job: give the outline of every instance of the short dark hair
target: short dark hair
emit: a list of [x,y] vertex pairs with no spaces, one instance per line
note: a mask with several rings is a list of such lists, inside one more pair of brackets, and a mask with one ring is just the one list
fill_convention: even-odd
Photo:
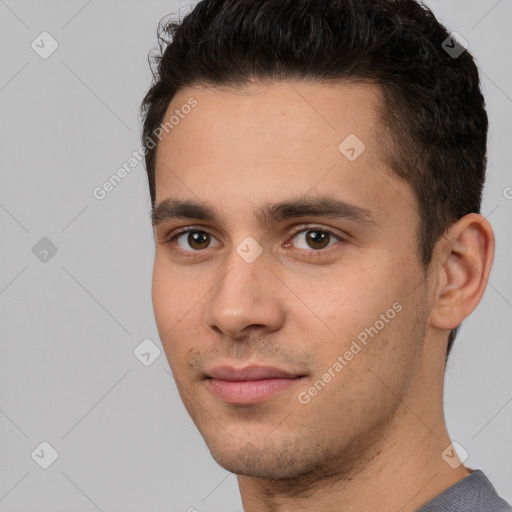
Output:
[[[141,111],[144,119],[142,136],[152,205],[155,206],[155,144],[149,142],[155,129],[161,124],[170,102],[178,90],[193,85],[239,87],[258,81],[304,80],[315,83],[327,82],[368,83],[380,86],[385,100],[381,111],[379,143],[384,159],[395,174],[411,185],[419,204],[420,223],[417,234],[419,257],[425,268],[430,264],[436,242],[451,224],[470,212],[479,213],[485,176],[488,120],[476,65],[468,50],[457,56],[448,52],[446,45],[454,48],[456,42],[426,6],[414,0],[202,0],[179,22],[173,21],[161,23],[158,31],[160,54],[152,57],[153,83],[142,102]],[[448,357],[459,327],[451,331],[448,342]]]

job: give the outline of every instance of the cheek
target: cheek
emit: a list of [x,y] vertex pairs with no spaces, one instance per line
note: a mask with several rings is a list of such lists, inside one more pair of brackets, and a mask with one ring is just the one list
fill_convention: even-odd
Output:
[[202,325],[198,315],[201,315],[203,303],[200,299],[207,293],[207,288],[203,289],[194,285],[194,280],[181,269],[173,269],[166,260],[164,255],[156,255],[153,271],[152,286],[152,300],[155,319],[161,342],[171,369],[175,376],[182,376],[187,370],[187,365],[183,362],[195,358],[203,348],[203,340],[207,339],[201,331]]
[[323,288],[313,290],[305,282],[301,293],[305,302],[315,305],[314,312],[322,319],[325,336],[319,338],[315,350],[323,365],[328,367],[338,357],[347,354],[348,364],[351,368],[370,367],[388,373],[405,367],[409,364],[422,335],[425,319],[417,293],[412,293],[414,278],[411,266],[398,272],[398,263],[391,258],[386,259],[382,254],[374,264],[356,265],[342,269],[333,274]]
[[152,291],[151,289],[153,309],[160,336],[162,339],[165,330],[170,328],[171,317],[171,312],[174,311],[173,303],[174,299],[174,295],[169,288],[170,283],[168,277],[163,271],[164,269],[157,256],[154,264],[152,280]]
[[390,282],[388,269],[383,266],[378,268],[367,265],[362,267],[348,266],[343,269],[332,273],[322,286],[311,287],[311,282],[304,283],[300,294],[308,304],[314,305],[314,310],[324,322],[326,327],[337,336],[341,336],[342,339],[355,336],[360,332],[372,326],[396,301],[399,294],[400,284],[395,281]]
[[161,334],[165,334],[174,324],[178,329],[180,320],[184,318],[191,307],[188,303],[194,300],[193,294],[188,291],[191,285],[179,270],[173,270],[173,267],[167,262],[164,254],[160,254],[157,252],[153,269],[152,284],[152,299],[156,322]]
[[184,284],[178,273],[169,271],[169,266],[157,255],[153,269],[152,288],[152,300],[155,319],[162,344],[167,355],[173,355],[179,346],[175,340],[184,338],[180,334],[183,330],[191,322],[186,322],[187,316],[192,313],[186,297],[191,295],[183,292]]
[[386,393],[390,390],[401,390],[405,389],[417,368],[421,358],[422,350],[427,331],[429,312],[425,301],[426,296],[421,286],[412,292],[411,280],[405,277],[401,281],[397,277],[393,282],[393,288],[389,287],[386,291],[375,295],[375,299],[364,313],[356,314],[359,324],[352,334],[351,343],[354,339],[363,348],[358,356],[360,363],[368,369],[376,385],[383,386],[382,392]]

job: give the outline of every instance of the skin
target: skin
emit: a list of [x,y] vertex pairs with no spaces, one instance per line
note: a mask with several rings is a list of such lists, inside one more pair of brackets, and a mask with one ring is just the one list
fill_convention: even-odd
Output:
[[[170,197],[197,201],[216,209],[221,220],[166,219],[154,226],[156,247],[152,297],[156,321],[164,349],[185,406],[217,463],[237,475],[244,511],[412,511],[470,473],[464,464],[452,469],[440,456],[450,443],[443,412],[443,384],[448,333],[475,309],[484,291],[494,255],[494,236],[488,221],[475,213],[458,220],[439,240],[429,269],[422,267],[417,246],[418,204],[410,186],[397,178],[381,159],[376,134],[381,93],[377,86],[278,82],[235,89],[189,87],[178,92],[169,106],[165,119],[193,96],[199,104],[159,142],[156,164],[156,204]],[[239,367],[255,364],[279,366],[305,377],[261,403],[241,406],[227,404],[209,392],[204,379],[206,370],[221,363]],[[371,210],[375,225],[362,225],[352,219],[304,216],[262,226],[253,211],[264,203],[325,194]],[[398,301],[402,308],[306,405],[297,400],[299,393],[309,389],[350,348],[352,341]],[[367,148],[355,161],[349,161],[337,147],[350,134],[356,134]],[[187,242],[187,234],[170,244],[165,241],[185,226],[194,226],[206,236],[205,249]],[[247,263],[235,249],[249,235],[264,249],[255,262]],[[307,242],[313,228],[333,231],[326,248],[319,249]]]

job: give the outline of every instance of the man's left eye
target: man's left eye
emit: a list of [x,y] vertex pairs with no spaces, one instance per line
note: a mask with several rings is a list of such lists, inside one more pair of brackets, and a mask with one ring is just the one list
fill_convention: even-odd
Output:
[[313,228],[303,229],[291,237],[298,240],[302,246],[296,244],[297,248],[307,250],[311,249],[315,250],[324,249],[333,245],[337,242],[342,241],[342,238],[327,230]]

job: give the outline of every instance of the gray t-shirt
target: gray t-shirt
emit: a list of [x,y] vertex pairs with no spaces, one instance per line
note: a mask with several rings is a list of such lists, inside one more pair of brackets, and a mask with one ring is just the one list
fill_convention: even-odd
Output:
[[473,470],[471,474],[467,476],[419,508],[416,512],[512,512],[512,507],[499,496],[490,482],[481,470]]

